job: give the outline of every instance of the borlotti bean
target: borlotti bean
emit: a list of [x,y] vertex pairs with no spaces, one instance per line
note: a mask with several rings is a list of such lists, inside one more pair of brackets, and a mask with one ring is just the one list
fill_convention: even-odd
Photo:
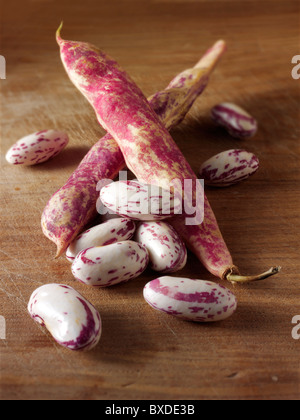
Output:
[[147,249],[144,246],[133,241],[125,241],[101,247],[93,247],[80,252],[75,259],[72,265],[72,273],[77,280],[88,285],[99,287],[106,287],[111,286],[128,281],[137,277],[145,270],[149,262],[149,257]]
[[146,221],[161,220],[172,216],[181,210],[181,204],[179,200],[175,199],[171,191],[168,191],[157,186],[144,184],[136,180],[131,181],[121,181],[113,182],[102,188],[100,194],[100,198],[105,207],[121,216],[129,217],[134,220]]
[[45,162],[59,154],[67,145],[69,141],[68,135],[63,132],[55,130],[46,130],[31,134],[21,139],[9,149],[6,155],[6,159],[8,163],[15,165],[32,166]]
[[92,247],[96,247],[109,245],[118,242],[128,240],[132,238],[135,232],[136,227],[135,222],[127,218],[116,218],[107,221],[90,229],[86,231],[82,234],[74,241],[71,244],[67,250],[66,256],[69,261],[73,262],[78,253],[84,250]]
[[225,127],[229,133],[234,137],[239,138],[249,138],[255,135],[257,131],[258,127],[257,122],[250,114],[240,107],[232,103],[222,103],[214,107],[211,112],[212,118],[216,124]]
[[237,308],[237,302],[236,298],[230,290],[218,284],[207,281],[165,276],[154,280],[148,283],[144,289],[144,297],[148,304],[155,309],[185,320],[200,322],[214,322],[224,320],[232,315]]
[[252,153],[242,150],[228,150],[214,156],[202,164],[199,175],[199,177],[205,180],[206,185],[218,187],[225,187],[233,185],[247,178],[255,173],[259,168],[259,159]]
[[169,223],[161,222],[141,222],[136,231],[135,240],[145,246],[149,253],[150,261],[150,265],[153,270],[164,273],[173,273],[184,268],[187,262],[187,250],[185,245],[175,230]]
[[90,350],[96,346],[101,338],[102,328],[102,324],[100,315],[93,305],[87,301],[84,297],[72,288],[68,286],[60,284],[47,284],[36,289],[33,293],[29,301],[28,310],[32,318],[38,323],[46,327],[55,340],[62,346],[74,351],[83,350]]

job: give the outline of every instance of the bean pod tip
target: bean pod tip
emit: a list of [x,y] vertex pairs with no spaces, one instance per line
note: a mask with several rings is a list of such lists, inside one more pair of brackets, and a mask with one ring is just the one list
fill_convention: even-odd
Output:
[[243,276],[238,273],[233,269],[228,271],[225,275],[226,280],[230,281],[233,284],[242,284],[260,281],[264,280],[281,272],[282,267],[280,266],[275,266],[277,267],[272,267],[267,271],[261,274],[252,276]]

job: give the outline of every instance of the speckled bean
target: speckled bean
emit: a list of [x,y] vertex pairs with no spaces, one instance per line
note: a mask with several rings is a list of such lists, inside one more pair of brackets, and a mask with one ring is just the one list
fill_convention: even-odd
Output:
[[225,127],[229,133],[234,137],[239,138],[249,138],[255,135],[258,129],[257,122],[250,114],[240,107],[234,104],[230,103],[224,103],[217,105],[213,108],[211,113],[212,117],[216,124]]
[[218,187],[225,187],[230,186],[248,178],[250,176],[254,174],[259,168],[259,159],[252,153],[242,150],[231,150],[225,151],[211,158],[202,164],[199,174],[200,178],[204,179],[206,185]]
[[172,216],[178,212],[181,208],[180,201],[174,200],[174,195],[169,191],[163,189],[157,186],[144,184],[136,180],[131,181],[121,181],[113,182],[102,188],[100,194],[100,198],[102,202],[109,210],[122,216],[130,217],[130,219],[135,220],[145,221],[162,220]]
[[185,320],[200,322],[212,322],[224,320],[232,315],[235,311],[237,307],[237,302],[236,298],[231,291],[220,285],[212,282],[200,280],[195,280],[165,276],[154,280],[148,283],[144,289],[144,297],[148,304],[155,309]]
[[128,281],[137,277],[145,270],[149,262],[149,256],[145,247],[133,241],[125,241],[101,247],[93,247],[79,253],[75,259],[72,266],[72,273],[77,280],[88,285],[99,287],[106,287],[111,286]]
[[132,238],[135,232],[136,227],[135,223],[131,220],[127,218],[114,218],[92,228],[86,231],[82,234],[74,241],[72,243],[67,250],[66,256],[69,261],[73,262],[78,253],[88,248],[95,247],[104,246],[112,244],[118,242],[128,240]]
[[136,232],[135,240],[145,246],[149,253],[150,261],[150,265],[153,270],[164,273],[174,273],[184,268],[187,262],[187,250],[185,245],[173,227],[167,223],[163,222],[144,222],[139,225]]
[[55,340],[62,346],[72,350],[90,350],[96,346],[101,338],[102,326],[100,314],[85,298],[72,288],[68,286],[60,284],[47,284],[36,289],[33,293],[29,301],[28,310],[32,318],[38,323],[46,327]]
[[45,162],[59,154],[67,145],[69,141],[67,134],[63,132],[55,130],[46,130],[31,134],[21,139],[9,149],[6,155],[6,160],[11,164],[16,165],[31,166]]

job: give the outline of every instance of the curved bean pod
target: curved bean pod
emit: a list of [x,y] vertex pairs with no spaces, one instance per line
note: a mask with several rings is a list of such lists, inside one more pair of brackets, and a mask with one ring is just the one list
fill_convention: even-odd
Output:
[[46,327],[56,341],[62,346],[74,351],[81,350],[90,350],[96,346],[101,338],[102,326],[100,314],[85,298],[72,288],[68,286],[60,284],[48,284],[41,287],[34,291],[28,303],[28,310],[32,318],[38,323]]
[[[115,179],[120,171],[124,168],[125,162],[119,147],[111,135],[107,134],[93,147],[64,186],[55,193],[48,203],[42,215],[42,229],[44,234],[57,245],[57,257],[62,255],[69,245],[89,222],[96,216],[96,203],[99,196],[96,187],[100,179]],[[166,90],[158,93],[149,98],[149,103],[169,130],[181,122],[198,96],[201,94],[208,82],[208,78],[225,51],[227,47],[223,41],[219,41],[209,50],[193,69],[186,70],[175,77]],[[63,51],[63,43],[58,30],[57,40]],[[70,49],[77,44],[69,42]]]
[[132,238],[135,232],[136,227],[134,222],[127,218],[118,218],[109,220],[86,231],[82,234],[74,241],[71,244],[68,248],[66,254],[67,259],[71,262],[73,262],[78,253],[88,248],[99,246],[104,246],[112,244],[118,242],[128,240]]
[[6,159],[8,163],[15,165],[31,166],[43,163],[58,155],[67,145],[70,142],[67,134],[61,131],[53,130],[44,130],[29,135],[21,139],[9,149],[6,155]]
[[136,231],[135,240],[145,246],[148,251],[150,259],[150,266],[153,270],[164,273],[174,273],[184,268],[187,262],[187,250],[185,245],[173,227],[167,223],[163,222],[144,222],[139,225]]
[[215,283],[201,280],[194,280],[183,278],[178,278],[165,276],[154,280],[148,283],[144,289],[144,298],[150,306],[157,310],[188,321],[203,322],[213,322],[225,320],[231,316],[237,309],[237,302],[236,298],[231,291],[222,286]]
[[57,248],[57,257],[61,256],[66,250],[70,244],[79,234],[85,226],[97,216],[97,210],[96,205],[99,194],[97,190],[97,185],[99,180],[108,178],[112,179],[116,178],[125,165],[124,159],[118,146],[111,136],[107,135],[98,141],[71,176],[63,187],[58,190],[50,199],[43,212],[41,222],[42,230],[45,236],[56,244]]
[[212,118],[216,124],[223,127],[234,137],[242,139],[245,138],[249,138],[255,135],[257,131],[258,127],[257,122],[250,114],[240,107],[234,104],[230,103],[222,103],[214,107],[211,112]]
[[101,247],[93,247],[79,253],[75,259],[72,266],[72,273],[77,280],[88,285],[99,287],[107,287],[122,283],[135,278],[142,274],[149,262],[149,256],[145,247],[133,241],[125,241]]
[[233,185],[246,179],[255,173],[259,168],[259,159],[252,153],[242,150],[232,149],[234,150],[228,150],[214,156],[202,164],[200,169],[199,176],[205,180],[206,185],[218,187],[225,187]]

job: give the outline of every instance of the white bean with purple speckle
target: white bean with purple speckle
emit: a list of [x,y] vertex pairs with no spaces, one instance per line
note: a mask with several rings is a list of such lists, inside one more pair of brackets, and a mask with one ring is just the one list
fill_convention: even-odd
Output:
[[133,237],[136,227],[135,222],[127,218],[114,218],[91,228],[83,233],[74,241],[71,244],[67,250],[66,255],[67,259],[71,262],[73,262],[78,253],[88,248],[100,246],[104,246],[109,245],[114,243],[131,239]]
[[39,132],[31,134],[21,139],[9,149],[6,155],[7,162],[14,165],[32,166],[45,162],[59,154],[67,145],[69,141],[68,135],[63,132],[55,130],[44,130]]
[[214,322],[224,320],[228,318],[234,313],[237,308],[237,300],[233,293],[228,289],[218,284],[207,281],[165,276],[154,280],[146,284],[144,291],[144,297],[147,303],[152,307],[157,310],[165,313],[185,320],[199,322]]
[[75,259],[72,265],[72,273],[77,280],[88,285],[99,287],[107,287],[122,283],[135,278],[142,274],[147,267],[149,262],[149,257],[147,249],[144,246],[133,241],[125,241],[101,247],[93,247],[80,252]]
[[259,159],[252,153],[242,150],[232,149],[234,150],[228,150],[214,156],[202,164],[199,174],[200,178],[204,179],[206,185],[218,187],[225,187],[233,185],[241,181],[246,179],[255,173],[259,168]]
[[258,127],[257,122],[251,115],[239,106],[232,103],[222,103],[214,107],[211,112],[212,118],[216,124],[223,127],[234,137],[242,139],[245,138],[249,138],[255,135],[257,131]]
[[100,198],[105,207],[114,213],[124,217],[128,217],[133,220],[144,221],[162,220],[173,216],[181,211],[181,200],[174,197],[173,193],[155,185],[150,185],[144,184],[136,180],[130,181],[117,181],[109,184],[102,188],[100,194]]
[[72,288],[68,286],[60,284],[47,284],[36,289],[33,293],[28,304],[28,310],[32,318],[38,323],[46,327],[55,340],[62,346],[71,350],[90,350],[96,346],[101,338],[102,328],[101,318],[99,313],[92,304],[87,301],[84,297]]
[[135,240],[145,246],[149,253],[151,268],[156,271],[166,273],[173,273],[184,268],[187,262],[187,250],[185,245],[173,227],[169,224],[165,222],[143,222],[138,226],[136,231]]

